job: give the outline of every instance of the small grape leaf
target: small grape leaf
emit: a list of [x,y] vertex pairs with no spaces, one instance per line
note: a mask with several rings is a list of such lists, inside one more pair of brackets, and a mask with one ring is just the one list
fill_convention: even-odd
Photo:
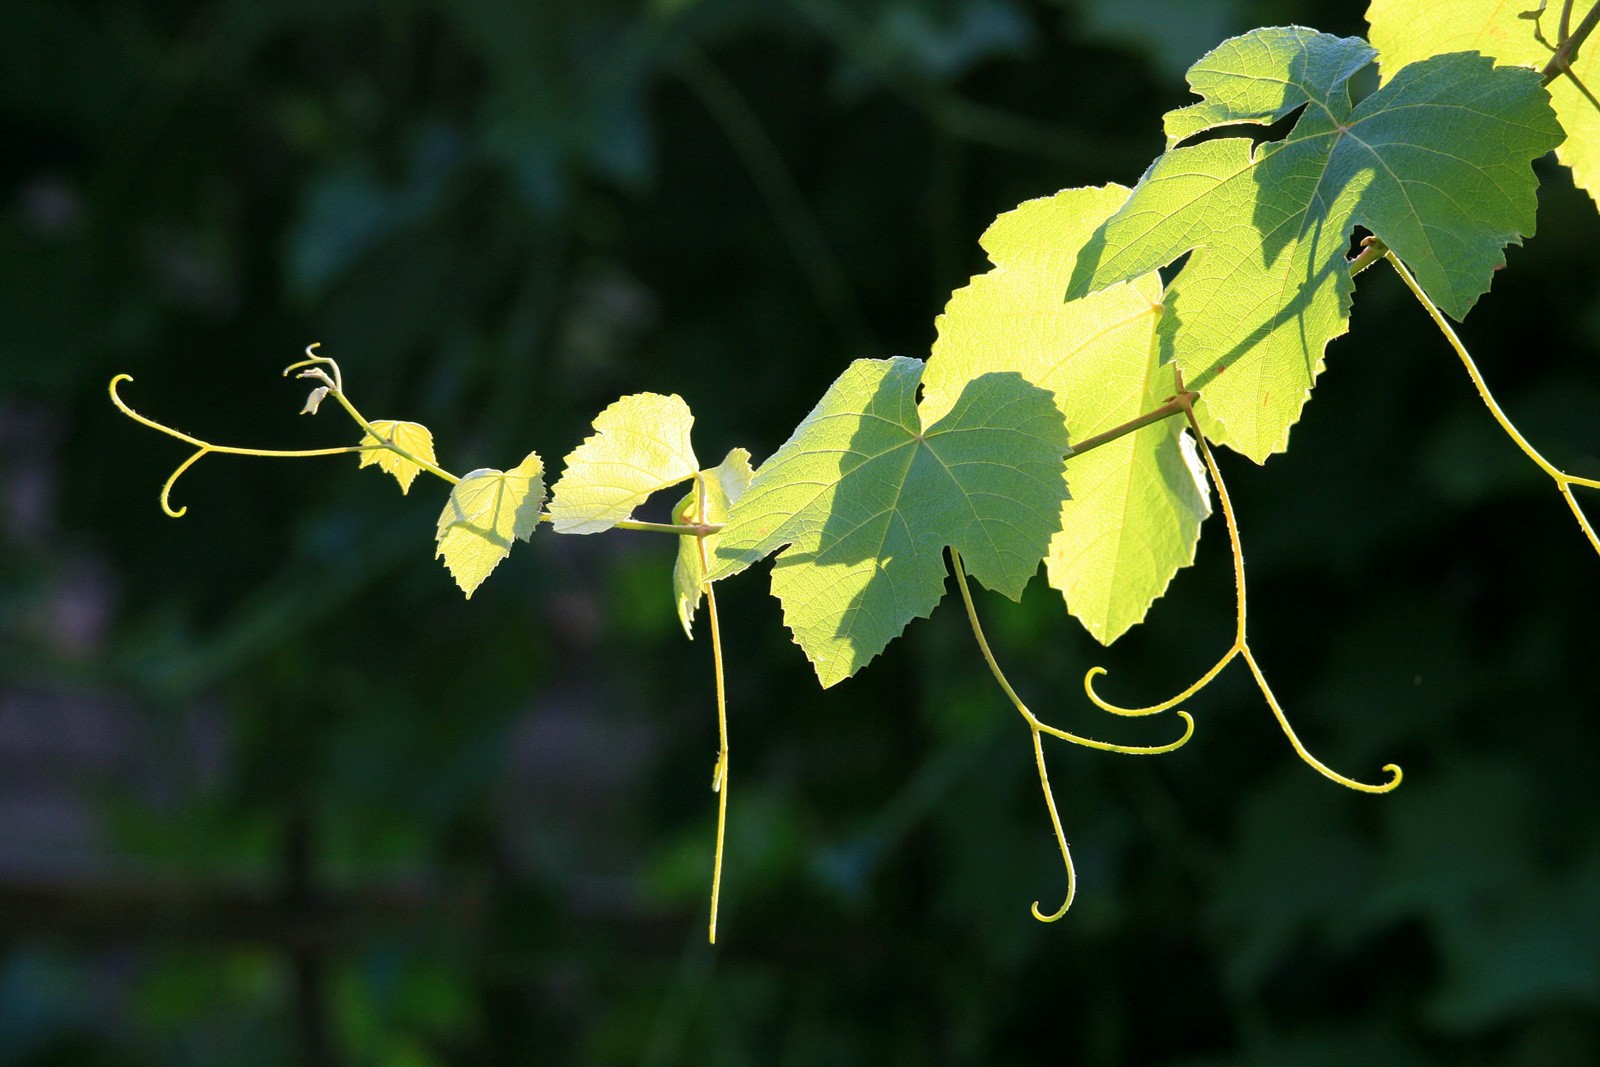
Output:
[[[1155,334],[1161,311],[1161,282],[1153,272],[1064,304],[1059,296],[1085,241],[1128,197],[1125,186],[1071,189],[1028,202],[998,218],[980,239],[995,267],[955,292],[936,324],[938,333],[924,377],[923,418],[935,419],[951,408],[965,383],[983,372],[1012,370],[1051,392],[1073,441],[1093,436],[1157,407],[1175,392],[1172,370],[1159,365]],[[1141,620],[1180,567],[1192,564],[1201,523],[1209,513],[1207,484],[1192,441],[1179,417],[1151,425],[1080,456],[1068,456],[1065,473],[1073,495],[1063,503],[1045,563],[1050,585],[1063,593],[1068,608],[1100,642],[1108,644]]]
[[[404,494],[408,493],[410,486],[423,468],[397,453],[378,446],[385,440],[396,445],[430,464],[436,463],[431,432],[420,424],[406,421],[376,420],[368,424],[378,437],[369,432],[362,435],[361,447],[371,449],[360,454],[359,467],[375,465],[396,478]],[[326,389],[318,389],[312,394],[325,393]],[[316,406],[307,404],[314,411]]]
[[[1429,0],[1373,0],[1367,14],[1371,42],[1378,48],[1384,80],[1407,65],[1440,53],[1475,50],[1503,64],[1543,68],[1553,52],[1535,36],[1535,22],[1520,16],[1536,5],[1532,2],[1508,4],[1501,0],[1453,0],[1448,5]],[[1557,150],[1558,159],[1572,169],[1574,182],[1600,203],[1600,109],[1570,77],[1562,76],[1547,86],[1556,115],[1568,138]],[[1600,92],[1600,48],[1592,36],[1570,63],[1571,70],[1590,93]],[[1539,23],[1547,40],[1554,46],[1559,24],[1558,5],[1551,4]]]
[[694,476],[699,467],[689,440],[694,417],[680,396],[643,393],[619,398],[594,419],[596,431],[566,457],[563,474],[553,488],[550,510],[554,530],[567,534],[599,533],[630,517],[634,509],[656,491]]
[[[721,524],[726,522],[730,508],[743,494],[753,477],[749,452],[741,447],[730,451],[718,467],[700,472],[690,491],[674,508],[673,521],[678,524]],[[693,640],[692,622],[703,592],[706,570],[703,561],[713,559],[720,535],[711,534],[704,537],[680,536],[673,578],[679,617],[687,635]],[[701,486],[705,487],[705,504],[701,504]]]
[[[1190,69],[1190,84],[1204,101],[1167,114],[1168,149],[1143,176],[1126,203],[1084,246],[1067,291],[1069,300],[1191,255],[1167,290],[1159,331],[1163,358],[1176,360],[1218,424],[1219,440],[1258,461],[1285,447],[1332,339],[1345,333],[1353,283],[1344,262],[1355,224],[1369,228],[1409,264],[1430,296],[1452,317],[1463,318],[1503,263],[1503,246],[1534,232],[1537,183],[1529,163],[1562,139],[1537,74],[1462,52],[1411,64],[1357,106],[1349,100],[1349,79],[1376,55],[1363,40],[1337,38],[1300,28],[1268,28],[1225,42]],[[1180,147],[1177,141],[1231,123],[1268,124],[1305,109],[1286,138],[1256,146],[1244,137],[1225,137]]]
[[527,540],[537,525],[544,497],[543,464],[537,453],[530,452],[518,466],[507,472],[487,468],[473,471],[455,485],[437,523],[437,557],[443,557],[449,572],[468,598],[509,552],[514,539]]
[[900,633],[912,618],[928,616],[945,591],[944,547],[960,550],[972,575],[989,588],[1017,600],[1044,555],[1067,493],[1061,470],[1067,447],[1065,426],[1049,395],[1014,373],[989,373],[971,380],[944,416],[927,428],[915,401],[924,363],[897,356],[888,360],[857,360],[839,377],[790,438],[761,468],[728,517],[708,581],[730,576],[787,544],[772,568],[772,591],[782,603],[786,622],[826,688],[855,673]]

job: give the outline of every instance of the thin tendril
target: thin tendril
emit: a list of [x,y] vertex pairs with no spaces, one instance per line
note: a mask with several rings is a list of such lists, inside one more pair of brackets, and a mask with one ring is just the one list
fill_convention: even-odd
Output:
[[1035,716],[1016,693],[1003,672],[994,656],[977,615],[966,574],[959,552],[950,548],[953,569],[963,600],[972,632],[991,673],[1007,697],[1032,730],[1095,749],[1133,755],[1156,754],[1172,751],[1187,741],[1192,734],[1193,723],[1189,716],[1183,715],[1188,725],[1184,735],[1176,742],[1158,746],[1141,746],[1121,745],[1082,737],[1044,723]]
[[1560,486],[1560,491],[1596,552],[1600,554],[1600,538],[1596,537],[1596,532],[1585,513],[1581,509],[1571,491],[1570,485],[1564,484]]
[[195,452],[175,469],[163,484],[159,498],[160,505],[165,514],[173,518],[180,518],[187,513],[187,505],[174,509],[170,501],[170,495],[173,487],[180,476],[211,450],[202,448]]
[[309,344],[305,350],[307,358],[303,360],[292,364],[284,369],[283,376],[287,377],[291,372],[307,367],[326,365],[332,371],[332,380],[330,384],[335,392],[343,392],[341,371],[336,361],[330,357],[317,355],[315,350],[320,347],[320,342]]
[[1041,912],[1039,900],[1031,903],[1030,910],[1035,919],[1044,923],[1055,922],[1064,916],[1074,901],[1076,890],[1076,879],[1074,866],[1050,785],[1039,732],[1036,728],[1031,734],[1036,761],[1037,772],[1055,836],[1063,859],[1067,885],[1064,901],[1056,911],[1048,915]]
[[1084,687],[1089,700],[1099,709],[1120,716],[1141,716],[1155,714],[1169,710],[1189,699],[1211,682],[1240,652],[1240,646],[1235,642],[1216,663],[1191,685],[1176,695],[1160,703],[1138,708],[1129,708],[1115,705],[1101,698],[1093,689],[1094,678],[1108,674],[1106,668],[1098,666],[1092,668],[1085,674]]
[[[710,943],[715,945],[724,852],[729,782],[729,753],[724,668],[716,600],[712,582],[703,581],[702,586],[707,602],[707,617],[711,633],[719,734],[719,754],[713,780],[713,788],[718,794],[718,818],[708,934]],[[698,496],[698,519],[701,526],[708,525],[707,497],[703,471],[696,473],[696,485]],[[710,562],[705,536],[699,536],[696,542],[703,574],[710,573]]]
[[1036,731],[1089,748],[1130,755],[1163,754],[1180,748],[1193,736],[1194,720],[1186,711],[1178,711],[1176,715],[1185,721],[1185,732],[1176,740],[1162,745],[1146,746],[1121,745],[1087,738],[1046,724],[1033,718],[1031,724]]
[[1493,418],[1524,454],[1553,479],[1592,546],[1600,554],[1600,541],[1593,526],[1580,508],[1570,490],[1573,484],[1600,490],[1600,481],[1568,474],[1557,468],[1530,444],[1505,414],[1493,396],[1483,376],[1458,336],[1439,308],[1425,292],[1402,261],[1391,250],[1386,257],[1416,298],[1423,306],[1462,362],[1480,397]]
[[1177,741],[1161,746],[1125,746],[1085,738],[1043,723],[1026,707],[1009,682],[994,656],[981,626],[960,554],[952,547],[950,551],[952,566],[971,628],[984,659],[997,683],[1029,727],[1035,753],[1038,776],[1055,835],[1063,858],[1067,880],[1066,900],[1057,911],[1048,915],[1042,912],[1038,901],[1032,902],[1031,913],[1040,922],[1053,922],[1061,918],[1071,906],[1076,890],[1075,872],[1050,783],[1044,758],[1041,737],[1045,734],[1095,749],[1130,754],[1156,754],[1172,751],[1187,742],[1193,734],[1194,721],[1186,712],[1177,712],[1185,723],[1185,731]]
[[1304,761],[1329,779],[1354,790],[1376,794],[1386,793],[1397,787],[1403,779],[1403,772],[1399,765],[1391,763],[1382,767],[1391,777],[1386,783],[1375,785],[1359,782],[1334,771],[1312,755],[1304,746],[1294,731],[1271,689],[1251,650],[1246,646],[1242,651],[1243,657],[1268,705],[1295,751]]
[[118,374],[111,379],[108,390],[111,401],[124,414],[140,424],[195,447],[197,451],[177,467],[164,483],[160,497],[161,507],[166,514],[175,518],[183,516],[187,511],[186,507],[174,509],[170,502],[171,491],[178,478],[203,457],[211,453],[272,458],[302,458],[355,453],[368,450],[360,445],[313,449],[287,450],[263,449],[215,444],[190,435],[138,413],[119,396],[119,387],[123,382],[134,380],[130,374]]

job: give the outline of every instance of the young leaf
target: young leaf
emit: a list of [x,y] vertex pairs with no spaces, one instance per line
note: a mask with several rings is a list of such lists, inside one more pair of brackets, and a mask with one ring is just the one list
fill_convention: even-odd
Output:
[[326,397],[330,390],[328,386],[319,386],[310,392],[300,414],[317,414],[321,403]]
[[[1175,392],[1171,368],[1160,367],[1154,338],[1161,311],[1161,282],[1154,272],[1065,304],[1059,298],[1085,240],[1127,199],[1126,187],[1071,189],[1027,203],[995,220],[981,240],[995,268],[955,292],[936,324],[938,334],[924,377],[923,418],[935,419],[951,408],[966,383],[984,372],[1010,370],[1050,391],[1074,442],[1093,436],[1157,407]],[[1207,485],[1194,448],[1179,419],[1164,420],[1066,461],[1066,476],[1073,495],[1063,503],[1046,560],[1048,582],[1063,593],[1068,608],[1099,641],[1108,644],[1144,618],[1152,602],[1163,593],[1177,569],[1192,563],[1201,522],[1209,513]]]
[[680,396],[643,393],[622,397],[599,414],[593,422],[597,431],[566,457],[564,472],[553,488],[550,510],[554,529],[559,533],[582,534],[601,532],[630,517],[634,509],[656,491],[692,477],[699,468],[689,441],[694,417]]
[[[431,433],[425,426],[409,421],[375,420],[369,424],[382,438],[430,464],[436,463]],[[394,476],[399,483],[403,494],[408,493],[410,486],[423,468],[410,460],[387,448],[375,447],[360,454],[359,467],[377,465],[380,469]],[[381,444],[380,438],[364,432],[361,444],[364,448]]]
[[[691,490],[674,508],[673,521],[679,524],[709,523],[721,524],[726,522],[730,508],[743,494],[753,477],[749,452],[741,447],[730,451],[718,467],[700,472]],[[679,617],[687,635],[693,640],[692,622],[702,596],[706,572],[703,560],[713,558],[720,537],[716,533],[702,537],[680,536],[673,580]],[[705,503],[702,509],[700,489],[705,486]]]
[[436,556],[443,557],[448,570],[468,598],[508,553],[514,539],[528,540],[536,526],[544,498],[543,465],[539,454],[531,452],[518,466],[507,472],[484,468],[469,473],[454,487],[438,521]]
[[1066,487],[1060,471],[1067,448],[1065,426],[1049,395],[1014,373],[988,373],[970,381],[944,416],[926,428],[915,399],[924,364],[919,360],[897,357],[887,360],[857,360],[839,377],[786,443],[761,468],[728,517],[709,580],[725,578],[787,544],[773,566],[772,591],[782,602],[786,621],[826,688],[853,674],[898,635],[910,619],[928,615],[945,592],[944,546],[960,550],[971,573],[987,586],[1016,600],[1041,560],[1058,522]]
[[[1551,60],[1552,50],[1535,36],[1536,22],[1520,16],[1536,6],[1533,2],[1509,4],[1501,0],[1453,0],[1447,5],[1431,0],[1374,0],[1367,13],[1371,41],[1379,50],[1382,75],[1386,81],[1406,65],[1445,52],[1478,51],[1502,64],[1542,68]],[[1561,76],[1547,86],[1556,115],[1568,138],[1557,150],[1557,157],[1572,170],[1575,183],[1600,202],[1600,109],[1570,77]],[[1600,40],[1592,36],[1570,62],[1572,72],[1592,94],[1600,90]],[[1537,25],[1551,46],[1557,44],[1559,4],[1550,4]]]
[[[1164,359],[1174,357],[1220,427],[1220,440],[1258,461],[1283,448],[1322,366],[1325,345],[1345,331],[1353,283],[1344,264],[1354,225],[1365,225],[1411,266],[1432,298],[1453,317],[1464,317],[1503,261],[1503,247],[1534,231],[1536,181],[1529,164],[1562,138],[1537,74],[1469,54],[1442,55],[1407,67],[1358,105],[1351,106],[1347,82],[1375,56],[1368,44],[1296,28],[1262,29],[1224,43],[1190,69],[1190,84],[1205,101],[1167,115],[1169,148],[1143,176],[1126,204],[1091,237],[1077,263],[1067,294],[1072,299],[1193,254],[1167,290],[1166,313],[1158,327]],[[1172,148],[1181,139],[1230,123],[1270,124],[1305,107],[1285,139],[1256,146],[1240,136]]]

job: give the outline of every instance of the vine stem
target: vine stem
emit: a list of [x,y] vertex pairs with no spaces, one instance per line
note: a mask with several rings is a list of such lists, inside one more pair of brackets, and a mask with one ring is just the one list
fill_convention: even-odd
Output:
[[1242,544],[1237,518],[1221,473],[1188,398],[1190,394],[1183,388],[1181,371],[1175,367],[1174,371],[1186,418],[1194,435],[1209,476],[1216,489],[1229,537],[1236,587],[1236,624],[1234,641],[1218,660],[1196,681],[1174,697],[1156,704],[1140,708],[1124,708],[1105,701],[1094,690],[1094,679],[1107,673],[1103,667],[1093,667],[1085,676],[1084,687],[1089,700],[1102,710],[1124,716],[1147,715],[1166,711],[1189,699],[1211,682],[1236,656],[1243,659],[1280,728],[1296,753],[1302,760],[1328,779],[1353,790],[1377,794],[1389,792],[1399,785],[1403,777],[1402,768],[1393,763],[1383,766],[1390,776],[1387,782],[1375,785],[1358,781],[1334,771],[1310,753],[1292,727],[1281,705],[1272,691],[1249,643],[1247,635],[1247,603]]
[[[195,447],[197,451],[176,468],[163,487],[160,500],[164,512],[172,517],[182,517],[188,508],[172,508],[169,495],[176,480],[200,459],[211,453],[277,458],[303,458],[386,450],[452,485],[460,484],[461,477],[415,454],[378,431],[345,394],[340,367],[332,358],[315,354],[320,342],[306,347],[306,358],[284,368],[284,376],[299,371],[298,377],[320,380],[327,392],[365,433],[362,444],[318,449],[281,450],[222,445],[200,439],[140,414],[124,402],[118,393],[120,383],[133,380],[131,375],[119,374],[110,381],[109,394],[115,406],[134,421]],[[1182,411],[1185,397],[1172,397],[1158,408],[1074,445],[1066,458],[1082,454]],[[721,532],[724,525],[702,521],[692,524],[660,523],[629,519],[613,523],[614,529],[702,538]],[[540,513],[538,522],[553,523],[554,517],[548,511]],[[1186,393],[1188,401],[1197,398],[1198,394]]]
[[1172,751],[1182,746],[1192,737],[1194,726],[1193,718],[1181,710],[1177,714],[1185,721],[1185,731],[1177,741],[1157,746],[1125,746],[1082,737],[1041,722],[1023,702],[1009,682],[994,656],[979,620],[960,553],[952,546],[950,552],[952,567],[975,640],[992,675],[1008,699],[1023,718],[1030,730],[1039,781],[1066,872],[1067,887],[1064,902],[1055,912],[1046,915],[1035,900],[1031,906],[1033,917],[1042,922],[1053,922],[1064,916],[1075,898],[1076,886],[1075,870],[1051,786],[1042,746],[1042,735],[1046,734],[1090,748],[1127,754],[1158,754]]
[[[680,524],[651,522],[634,520],[619,520],[607,528],[642,532],[661,533],[682,537],[687,536],[702,538],[718,533],[724,528],[721,524],[702,522]],[[540,512],[538,522],[553,523],[554,517],[550,512]]]
[[1564,74],[1571,78],[1570,63],[1575,59],[1582,44],[1600,22],[1600,0],[1593,4],[1578,26],[1568,34],[1567,29],[1572,5],[1570,0],[1566,0],[1561,17],[1560,35],[1554,53],[1541,72],[1544,83],[1548,84]]
[[[707,598],[707,616],[711,634],[719,735],[719,753],[713,777],[713,789],[718,795],[718,817],[708,933],[709,942],[715,945],[724,853],[730,769],[724,667],[714,583],[702,580],[702,588]],[[697,472],[695,476],[698,499],[698,519],[701,526],[707,526],[707,496],[703,472]],[[711,573],[709,553],[704,534],[697,538],[697,548],[703,575]]]
[[1506,415],[1492,394],[1483,376],[1459,337],[1442,312],[1421,287],[1407,267],[1391,252],[1386,253],[1386,258],[1429,315],[1462,362],[1480,397],[1493,418],[1521,451],[1553,480],[1593,548],[1600,554],[1600,537],[1572,494],[1572,485],[1600,490],[1600,481],[1567,474],[1556,467],[1531,445]]
[[[1161,405],[1126,422],[1071,446],[1066,456],[1067,460],[1109,443],[1152,424],[1182,413],[1187,403],[1199,398],[1199,394],[1192,391],[1181,391],[1180,395],[1170,398]],[[665,533],[677,536],[705,537],[721,532],[723,525],[703,521],[695,524],[656,523],[628,520],[615,523],[614,528],[645,532]],[[540,514],[540,522],[553,521],[548,512]]]

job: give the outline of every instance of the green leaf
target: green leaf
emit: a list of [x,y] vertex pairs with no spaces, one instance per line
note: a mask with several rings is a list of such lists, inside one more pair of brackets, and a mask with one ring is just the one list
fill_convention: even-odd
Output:
[[[673,521],[679,524],[721,524],[726,522],[732,505],[743,495],[753,477],[749,452],[741,447],[730,451],[718,467],[698,473],[692,489],[674,508]],[[707,571],[705,563],[713,558],[720,537],[716,533],[702,537],[680,536],[673,578],[679,617],[687,635],[693,639],[692,622],[700,600]],[[701,487],[705,488],[704,505],[701,501]]]
[[[1378,48],[1385,81],[1406,65],[1444,52],[1478,51],[1502,64],[1542,69],[1553,53],[1534,36],[1537,27],[1553,46],[1559,31],[1559,3],[1549,4],[1540,22],[1519,17],[1521,13],[1538,7],[1534,2],[1509,4],[1499,0],[1453,0],[1448,5],[1429,0],[1374,0],[1367,13],[1372,43]],[[1572,169],[1574,181],[1600,203],[1600,107],[1596,106],[1570,78],[1562,76],[1548,86],[1554,110],[1568,138],[1557,150],[1558,159]],[[1570,67],[1591,94],[1600,89],[1600,48],[1591,35]]]
[[550,510],[554,528],[558,533],[583,534],[602,532],[629,518],[635,508],[656,491],[694,476],[699,467],[689,441],[694,417],[680,396],[643,393],[622,397],[599,414],[593,422],[597,431],[566,457],[564,472],[553,488]]
[[454,487],[437,523],[437,557],[443,557],[450,573],[468,598],[509,552],[514,539],[527,540],[537,525],[544,497],[543,464],[537,453],[530,452],[518,466],[507,472],[484,468],[469,473]]
[[[1322,366],[1326,344],[1346,331],[1353,282],[1344,263],[1355,224],[1367,227],[1409,264],[1430,296],[1454,318],[1464,317],[1503,261],[1503,246],[1533,232],[1537,184],[1529,162],[1558,144],[1561,135],[1537,75],[1470,54],[1443,55],[1407,67],[1358,105],[1350,104],[1348,80],[1374,58],[1370,45],[1298,28],[1262,29],[1224,43],[1190,69],[1190,83],[1205,101],[1167,115],[1169,148],[1142,177],[1128,201],[1086,244],[1067,291],[1072,299],[1192,255],[1167,290],[1160,335],[1163,359],[1175,359],[1219,425],[1218,439],[1258,461],[1283,448]],[[1227,137],[1175,148],[1178,140],[1231,123],[1269,124],[1305,106],[1287,137],[1255,147],[1246,137]]]
[[[361,448],[377,446],[385,442],[394,444],[429,464],[436,464],[431,432],[420,424],[406,421],[374,420],[368,424],[379,436],[363,433]],[[377,465],[380,469],[394,476],[404,495],[423,468],[409,459],[385,448],[378,447],[360,454],[359,467]],[[320,389],[313,392],[313,399],[320,401],[316,394],[326,392]],[[308,401],[308,408],[314,411],[316,406]]]
[[[1027,203],[995,220],[981,240],[995,268],[954,293],[937,323],[938,335],[924,378],[923,418],[935,419],[951,408],[967,383],[984,372],[1011,370],[1050,392],[1074,442],[1102,433],[1159,406],[1176,392],[1171,369],[1160,366],[1154,337],[1161,312],[1161,282],[1153,272],[1064,304],[1059,298],[1085,240],[1126,200],[1128,189],[1116,186],[1069,190]],[[1181,417],[1162,421],[1066,461],[1065,474],[1073,494],[1063,504],[1046,560],[1048,582],[1063,593],[1068,608],[1099,641],[1108,644],[1142,619],[1178,569],[1193,562],[1201,522],[1209,513],[1207,482]]]
[[722,530],[710,581],[733,574],[787,544],[773,566],[772,590],[782,603],[786,621],[826,688],[855,673],[902,631],[911,618],[927,616],[945,592],[944,546],[960,550],[972,575],[985,585],[1016,600],[1035,571],[1058,524],[1066,487],[1060,471],[1067,447],[1065,428],[1049,394],[1014,373],[988,373],[969,382],[946,414],[926,428],[915,399],[924,366],[920,360],[897,357],[887,360],[857,360],[839,377],[786,443],[759,470]]

